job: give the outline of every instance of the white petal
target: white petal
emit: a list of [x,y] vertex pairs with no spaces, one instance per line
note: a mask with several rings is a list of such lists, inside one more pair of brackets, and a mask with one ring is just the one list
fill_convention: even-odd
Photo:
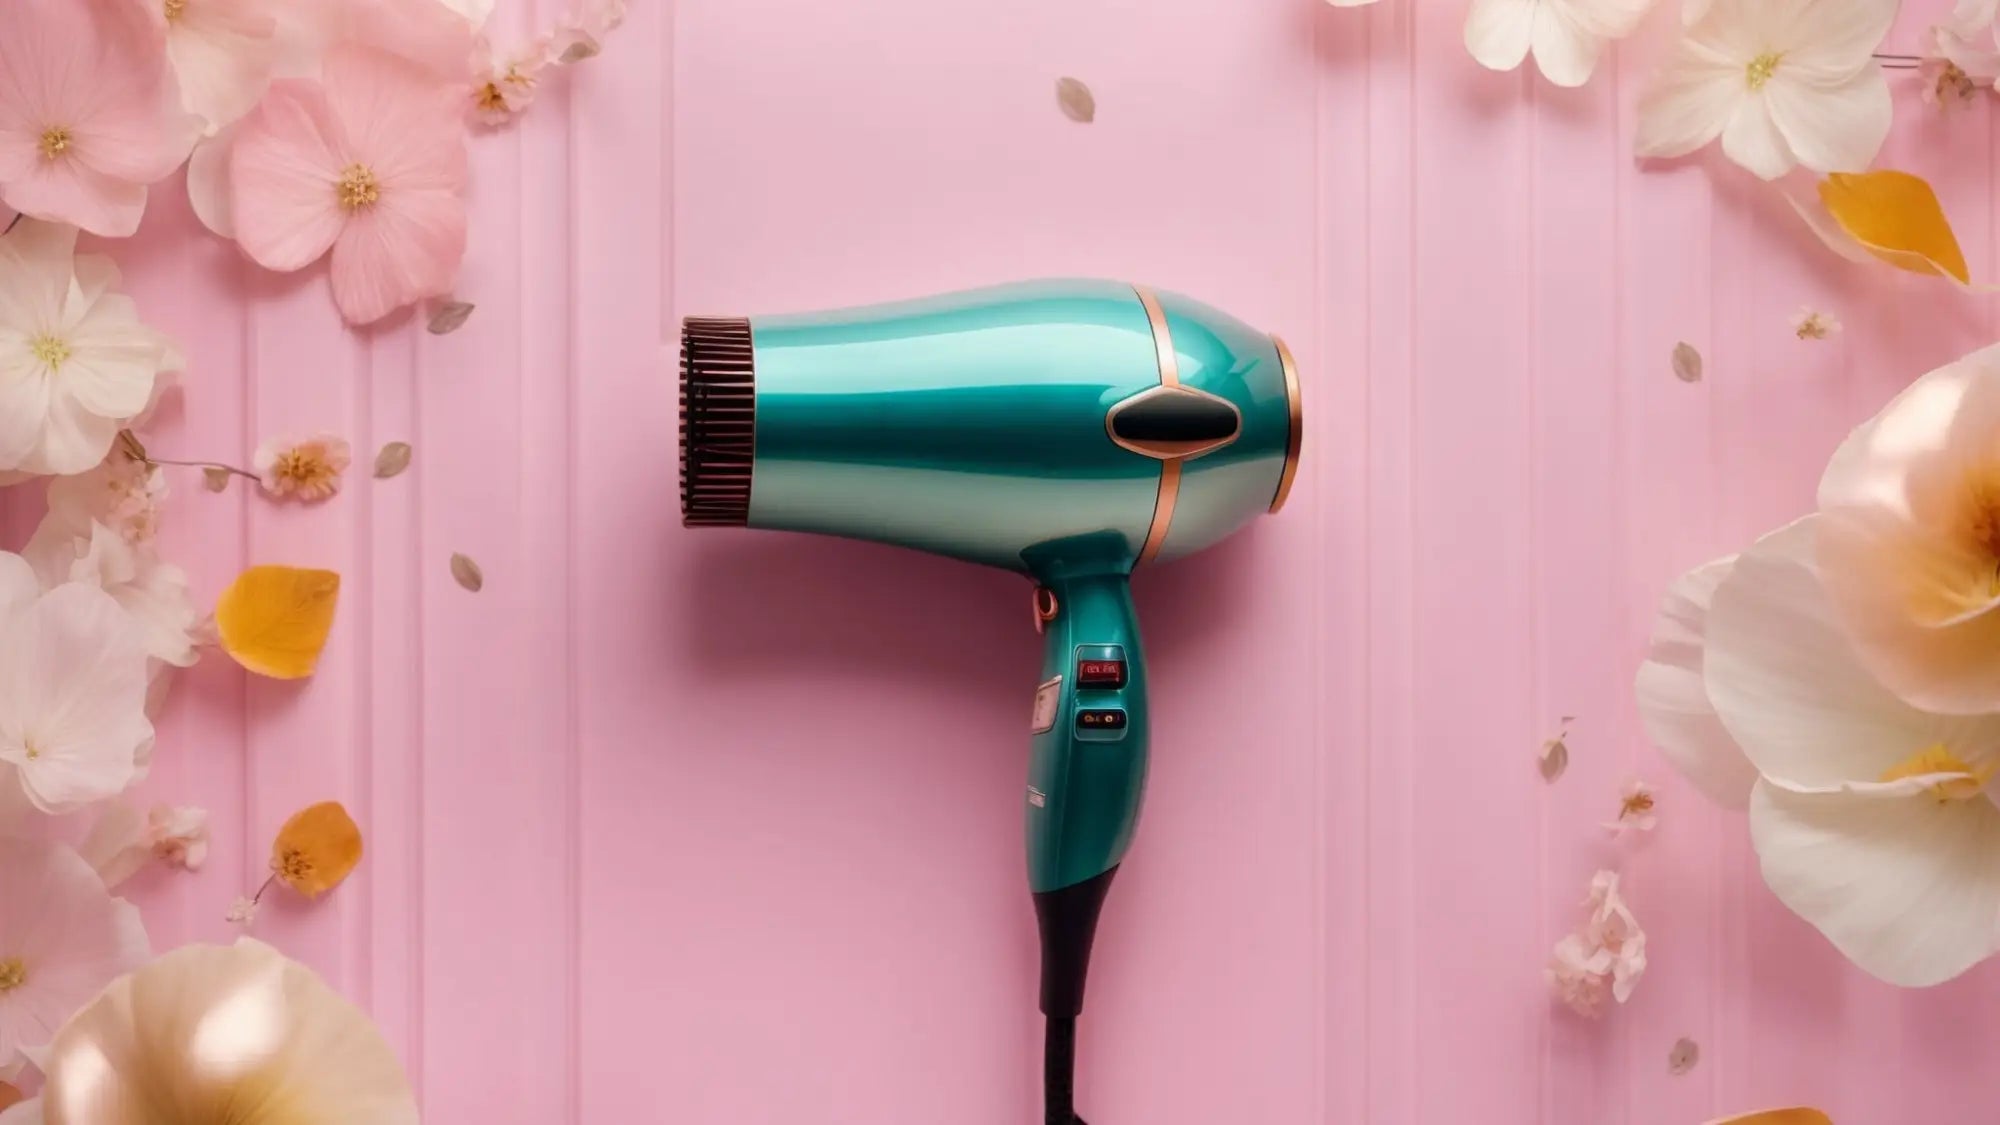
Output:
[[1475,60],[1489,69],[1507,71],[1517,68],[1525,59],[1533,42],[1538,0],[1473,0],[1464,32],[1467,49]]
[[41,595],[41,584],[30,564],[20,555],[0,552],[0,623],[4,623],[11,614],[30,605]]
[[1781,902],[1821,931],[1846,956],[1864,970],[1892,984],[1919,988],[1958,976],[2000,948],[2000,810],[1986,799],[1940,803],[1925,795],[1885,801],[1845,795],[1800,795],[1760,782],[1751,800],[1750,823],[1764,878]]
[[1701,22],[1708,14],[1713,4],[1713,0],[1685,0],[1683,11],[1683,19],[1684,25],[1691,27]]
[[1790,27],[1779,33],[1784,57],[1782,74],[1820,83],[1841,83],[1866,68],[1873,70],[1872,56],[1889,32],[1898,12],[1899,0],[1811,0],[1792,11]]
[[113,801],[104,806],[78,851],[82,858],[96,870],[107,889],[115,888],[135,874],[145,865],[151,854],[144,838],[146,818],[136,807],[122,801]]
[[144,712],[147,674],[146,654],[137,631],[123,609],[104,591],[78,583],[57,588],[9,619],[9,634],[0,645],[0,758],[19,768],[22,786],[31,802],[44,812],[59,813],[121,792],[132,779],[134,754],[153,729]]
[[1657,73],[1639,102],[1635,148],[1640,157],[1667,158],[1682,156],[1701,148],[1720,136],[1747,96],[1739,68],[1719,63],[1692,48],[1684,47]]
[[1796,82],[1785,76],[1774,78],[1764,91],[1771,119],[1800,163],[1819,172],[1859,172],[1871,165],[1887,137],[1894,117],[1888,80],[1872,64],[1838,86],[1824,87]]
[[210,231],[226,239],[234,240],[229,175],[229,144],[234,139],[234,125],[196,147],[187,165],[187,190],[192,208],[199,221]]
[[0,469],[32,470],[52,401],[50,381],[28,351],[25,339],[11,337],[0,331]]
[[1571,23],[1591,35],[1600,39],[1620,39],[1630,35],[1642,21],[1653,0],[1554,0],[1547,6],[1560,10]]
[[2000,717],[1968,719],[1919,712],[1879,684],[1861,665],[1816,574],[1815,535],[1822,517],[1810,516],[1763,538],[1743,555],[1715,591],[1708,620],[1705,678],[1709,696],[1728,731],[1763,775],[1806,786],[1836,786],[1844,782],[1873,782],[1920,751],[1942,744],[1965,761],[1981,764],[2000,750]]
[[35,1098],[20,1102],[4,1111],[0,1111],[0,1125],[45,1125],[41,1099]]
[[1765,97],[1751,96],[1739,104],[1723,133],[1722,142],[1724,152],[1732,160],[1765,180],[1774,180],[1786,175],[1797,163],[1775,123]]
[[1562,5],[1550,0],[1544,0],[1538,6],[1533,25],[1533,52],[1542,74],[1556,86],[1577,87],[1586,83],[1592,74],[1603,46],[1603,38],[1590,32],[1571,19]]
[[1675,582],[1665,597],[1644,662],[1637,673],[1637,694],[1640,716],[1650,738],[1689,780],[1716,802],[1732,808],[1744,808],[1758,773],[1724,726],[1708,696],[1703,671],[1708,613],[1715,588],[1732,570],[1736,560],[1733,556],[1700,566]]

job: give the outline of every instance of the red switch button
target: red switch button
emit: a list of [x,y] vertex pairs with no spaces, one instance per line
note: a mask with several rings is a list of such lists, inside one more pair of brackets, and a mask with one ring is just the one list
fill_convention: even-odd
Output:
[[1084,659],[1078,662],[1077,681],[1081,687],[1108,689],[1122,688],[1126,682],[1126,666],[1123,660]]

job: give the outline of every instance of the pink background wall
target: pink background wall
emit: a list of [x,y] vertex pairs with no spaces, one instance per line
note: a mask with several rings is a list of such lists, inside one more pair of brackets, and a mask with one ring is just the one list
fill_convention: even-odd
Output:
[[[215,810],[215,861],[197,878],[150,873],[137,889],[158,942],[224,937],[230,897],[260,880],[266,842],[295,807],[338,796],[367,828],[367,862],[330,900],[268,909],[258,929],[373,1008],[417,1076],[431,1122],[1016,1125],[1038,1118],[1033,926],[1020,868],[1024,717],[1037,653],[1019,580],[870,546],[679,529],[674,485],[676,318],[856,302],[1016,277],[1079,272],[1190,291],[1290,337],[1305,371],[1309,454],[1288,511],[1208,555],[1139,578],[1162,728],[1142,837],[1111,902],[1083,1036],[1082,1106],[1099,1125],[1685,1123],[1763,1103],[1817,1101],[1843,1124],[1989,1122],[2000,1109],[2000,973],[1908,994],[1866,980],[1774,902],[1755,876],[1741,818],[1709,810],[1639,739],[1629,686],[1657,596],[1671,576],[1801,511],[1835,438],[1915,374],[1999,335],[1990,303],[1835,262],[1736,170],[1635,167],[1630,105],[1675,16],[1670,2],[1584,91],[1479,70],[1461,48],[1462,3],[1416,0],[1336,12],[1313,0],[637,0],[628,28],[514,130],[477,144],[475,238],[462,293],[480,309],[459,335],[342,331],[318,276],[273,282],[193,231],[183,200],[163,190],[139,242],[117,248],[148,316],[183,339],[194,362],[185,409],[152,444],[158,455],[243,459],[264,435],[321,428],[417,447],[414,471],[303,512],[179,481],[167,540],[209,597],[247,561],[329,565],[348,577],[333,647],[309,687],[250,682],[217,660],[194,672],[165,721],[153,792]],[[1632,1005],[1593,1025],[1550,1010],[1539,969],[1609,847],[1599,826],[1635,773],[1663,785],[1662,827],[1626,870],[1653,961]],[[1889,162],[1936,178],[1980,276],[1996,276],[1995,129],[1985,107],[1939,124],[1906,87]],[[1576,715],[1569,776],[1544,787],[1533,754],[1563,714]],[[1849,331],[1830,345],[1794,341],[1786,319],[1802,303],[1840,314]],[[1100,118],[1086,128],[1058,114],[1052,87],[1066,73],[1094,87]],[[1683,339],[1707,354],[1705,382],[1677,382],[1668,354]],[[457,589],[446,567],[456,550],[485,566],[484,594]],[[1704,1051],[1692,1075],[1669,1076],[1667,1051],[1684,1034]],[[34,515],[17,496],[3,526],[18,545]],[[557,8],[502,1],[504,26]],[[1897,47],[1946,5],[1908,12]]]

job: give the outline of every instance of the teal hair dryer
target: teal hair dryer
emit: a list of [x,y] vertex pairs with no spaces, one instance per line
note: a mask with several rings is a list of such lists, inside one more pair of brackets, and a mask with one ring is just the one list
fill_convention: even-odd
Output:
[[1303,425],[1297,371],[1284,343],[1206,305],[1172,294],[1109,281],[1053,280],[1009,285],[859,309],[741,318],[688,318],[682,327],[681,466],[684,523],[803,531],[885,542],[1015,571],[1032,580],[1033,625],[1044,637],[1043,665],[1032,694],[1030,767],[1024,797],[1029,876],[1042,938],[1041,1006],[1049,1021],[1045,1066],[1048,1125],[1081,1125],[1072,1104],[1075,1032],[1096,925],[1110,883],[1132,840],[1144,789],[1151,731],[1143,650],[1128,583],[1133,568],[1201,551],[1284,502],[1298,465]]

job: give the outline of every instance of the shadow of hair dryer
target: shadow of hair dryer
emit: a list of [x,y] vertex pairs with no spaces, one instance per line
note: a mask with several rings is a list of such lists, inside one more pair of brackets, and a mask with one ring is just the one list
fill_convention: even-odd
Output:
[[1044,1076],[1049,1125],[1081,1125],[1072,1104],[1075,1034],[1097,922],[1111,881],[1133,838],[1144,790],[1150,735],[1144,655],[1128,582],[1133,568],[1201,551],[1284,503],[1297,469],[1302,435],[1299,376],[1285,343],[1210,307],[1177,295],[1110,281],[1050,279],[854,309],[746,318],[687,318],[682,333],[681,462],[683,520],[689,527],[747,527],[811,532],[890,543],[1018,572],[1032,580],[1033,622],[1045,645],[1031,710],[1031,760],[1024,798],[1029,877],[1042,937],[1041,1006],[1049,1021]]

